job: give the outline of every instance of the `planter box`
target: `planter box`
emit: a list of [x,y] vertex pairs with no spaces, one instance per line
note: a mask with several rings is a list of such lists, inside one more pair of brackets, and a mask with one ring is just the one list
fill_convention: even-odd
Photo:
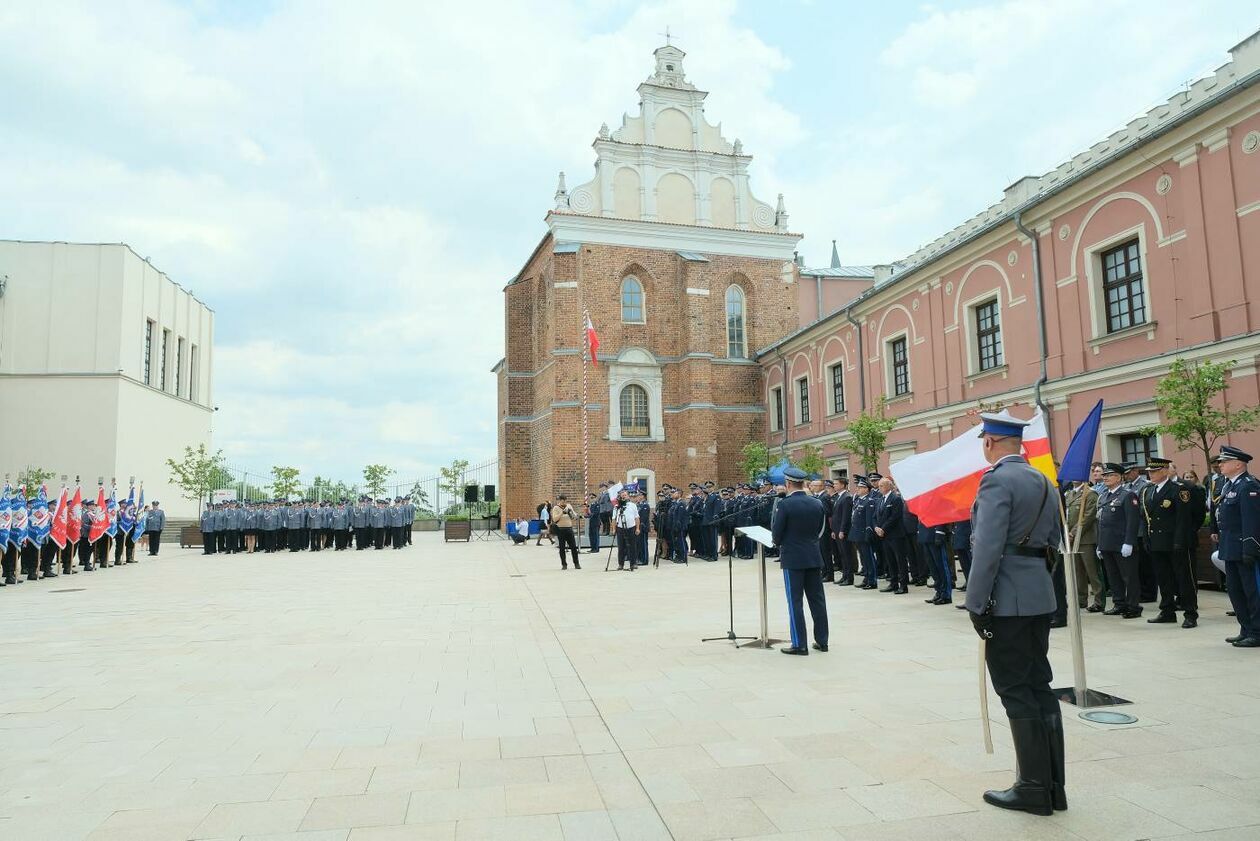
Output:
[[444,541],[457,540],[471,541],[471,523],[467,520],[447,520],[444,525]]
[[179,536],[180,548],[199,547],[204,546],[204,538],[198,526],[185,526],[180,529]]
[[442,526],[442,522],[436,518],[431,520],[420,520],[414,521],[412,528],[413,532],[435,532],[441,530]]

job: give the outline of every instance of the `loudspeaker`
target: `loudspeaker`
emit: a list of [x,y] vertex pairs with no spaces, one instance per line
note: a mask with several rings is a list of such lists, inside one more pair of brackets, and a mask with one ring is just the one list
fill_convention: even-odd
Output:
[[464,491],[464,502],[469,503],[473,503],[478,502],[479,489],[477,485],[466,485]]
[[484,491],[484,501],[488,502],[492,502],[496,500],[496,489],[495,485],[486,485]]

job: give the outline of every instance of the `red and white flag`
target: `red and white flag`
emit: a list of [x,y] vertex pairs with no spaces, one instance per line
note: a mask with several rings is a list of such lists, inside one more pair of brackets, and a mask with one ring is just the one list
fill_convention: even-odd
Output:
[[77,484],[74,495],[70,503],[67,519],[67,536],[70,542],[77,544],[81,538],[82,498],[81,486]]
[[[916,515],[925,526],[934,526],[969,519],[981,479],[990,466],[984,455],[977,426],[963,432],[936,450],[911,456],[890,467],[890,471],[910,511]],[[1053,482],[1057,482],[1044,419],[1039,410],[1024,431],[1023,453],[1029,464],[1042,472]]]
[[64,548],[68,539],[68,523],[69,493],[64,484],[58,498],[52,520],[50,534],[51,538],[58,548]]
[[597,351],[600,343],[594,327],[589,315],[586,315],[585,327],[586,337],[592,364],[597,364]]
[[106,498],[103,486],[98,486],[98,492],[97,503],[91,514],[91,520],[88,537],[90,542],[94,543],[106,534],[109,524],[106,508]]

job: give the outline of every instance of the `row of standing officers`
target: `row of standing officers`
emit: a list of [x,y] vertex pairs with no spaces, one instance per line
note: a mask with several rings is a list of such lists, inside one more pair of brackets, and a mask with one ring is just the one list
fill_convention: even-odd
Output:
[[201,513],[200,523],[205,554],[261,551],[265,552],[333,549],[344,550],[353,545],[357,550],[390,548],[399,549],[411,543],[412,525],[415,519],[415,505],[406,497],[373,500],[365,495],[356,504],[344,499],[334,502],[298,501],[228,502],[211,505]]

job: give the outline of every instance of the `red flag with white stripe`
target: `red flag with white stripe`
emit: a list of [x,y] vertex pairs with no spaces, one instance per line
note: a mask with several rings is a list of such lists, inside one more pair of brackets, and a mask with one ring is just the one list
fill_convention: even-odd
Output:
[[586,338],[592,364],[597,364],[597,351],[600,343],[594,327],[589,315],[587,315],[585,325]]

